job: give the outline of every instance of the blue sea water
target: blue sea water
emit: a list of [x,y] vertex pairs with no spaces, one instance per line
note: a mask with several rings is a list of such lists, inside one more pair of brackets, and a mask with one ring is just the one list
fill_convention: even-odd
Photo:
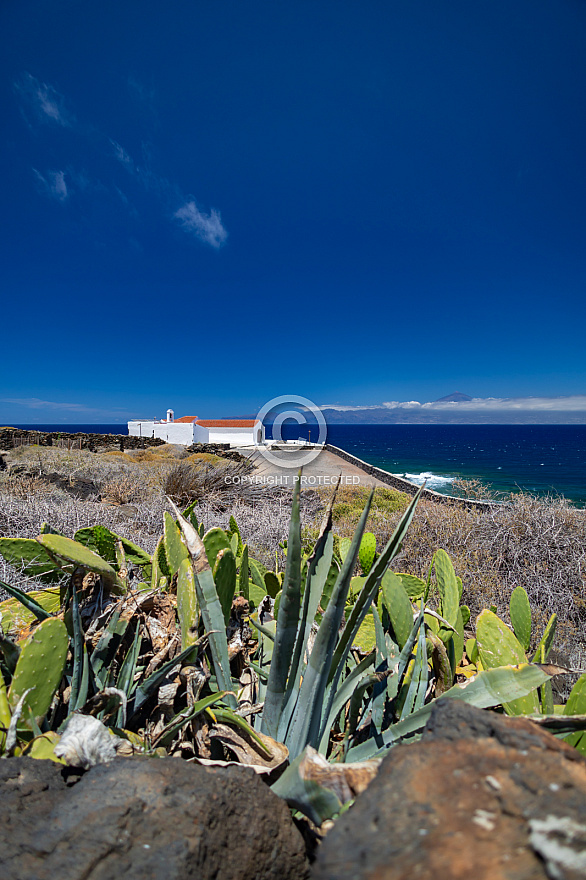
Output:
[[[453,478],[477,478],[498,492],[526,491],[540,495],[553,494],[563,495],[578,506],[586,507],[586,425],[330,425],[328,429],[328,442],[341,448],[374,465],[419,483],[426,479],[428,488],[450,495]],[[300,432],[292,424],[289,429],[295,436]],[[288,437],[286,423],[283,436]]]
[[[560,494],[581,507],[586,507],[586,425],[330,425],[327,441],[372,464],[417,482],[427,481],[428,487],[449,494],[455,477],[478,478],[497,491],[506,492],[524,490],[540,495]],[[14,426],[45,431],[114,433],[127,434],[127,424],[103,425],[24,425]],[[283,436],[287,439],[308,438],[308,427],[284,423]]]

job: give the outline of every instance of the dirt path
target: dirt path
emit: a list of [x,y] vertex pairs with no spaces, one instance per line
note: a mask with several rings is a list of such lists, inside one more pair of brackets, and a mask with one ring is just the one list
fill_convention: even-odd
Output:
[[[328,486],[333,484],[340,478],[343,485],[370,487],[374,486],[388,488],[386,484],[329,451],[323,449],[313,461],[303,465],[302,478],[302,486],[309,487]],[[254,481],[292,488],[298,473],[300,459],[307,453],[307,449],[302,447],[292,447],[288,449],[282,448],[269,450],[275,462],[267,460],[261,452],[244,448],[237,450],[251,459],[255,466],[255,472],[251,475]]]

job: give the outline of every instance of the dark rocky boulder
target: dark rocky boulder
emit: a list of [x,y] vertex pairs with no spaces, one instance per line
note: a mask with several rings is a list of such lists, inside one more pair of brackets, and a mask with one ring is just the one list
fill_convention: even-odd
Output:
[[79,778],[53,762],[18,758],[0,762],[0,877],[12,880],[181,880],[192,877],[201,880],[303,880],[308,874],[303,841],[291,819],[288,808],[251,770],[236,768],[212,770],[173,759],[121,759],[93,768]]
[[473,709],[458,700],[440,700],[431,717],[421,742],[395,747],[382,764],[378,775],[349,811],[340,818],[322,844],[312,871],[312,880],[485,880],[576,880],[586,878],[586,761],[573,749],[525,719],[512,719],[490,712]]

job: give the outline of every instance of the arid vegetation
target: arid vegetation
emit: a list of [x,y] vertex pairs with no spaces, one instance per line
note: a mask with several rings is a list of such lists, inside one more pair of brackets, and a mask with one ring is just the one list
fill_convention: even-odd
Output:
[[[0,475],[0,535],[36,536],[45,520],[70,537],[81,527],[102,523],[152,552],[169,495],[180,505],[198,499],[198,517],[207,527],[227,527],[231,514],[237,518],[243,537],[258,559],[269,567],[285,561],[279,546],[287,536],[290,494],[282,490],[264,492],[249,484],[227,483],[224,477],[243,473],[250,466],[207,454],[188,454],[181,447],[165,446],[151,449],[95,454],[85,451],[23,446],[10,455],[10,469]],[[473,620],[482,608],[494,605],[506,620],[509,596],[517,585],[525,588],[529,596],[537,630],[554,611],[558,615],[557,656],[576,669],[586,664],[586,640],[583,633],[586,616],[586,513],[559,498],[539,498],[517,493],[496,505],[479,510],[421,500],[402,550],[393,563],[393,569],[426,577],[435,549],[446,549],[463,584]],[[376,490],[366,529],[375,533],[379,549],[387,542],[410,498],[391,488]],[[341,487],[333,511],[333,531],[338,537],[351,537],[369,493],[365,488]],[[317,537],[321,515],[332,491],[302,491],[301,517],[304,545],[307,550]],[[484,486],[467,481],[459,488],[469,496],[486,500],[489,495]],[[0,579],[15,583],[15,575],[0,558]]]

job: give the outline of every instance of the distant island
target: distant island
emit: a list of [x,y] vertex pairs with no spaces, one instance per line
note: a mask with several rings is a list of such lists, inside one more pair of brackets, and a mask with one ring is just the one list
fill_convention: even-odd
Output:
[[553,424],[586,425],[586,394],[560,397],[476,398],[462,392],[456,391],[434,401],[423,403],[416,401],[394,401],[368,406],[336,404],[325,404],[320,407],[328,424]]

